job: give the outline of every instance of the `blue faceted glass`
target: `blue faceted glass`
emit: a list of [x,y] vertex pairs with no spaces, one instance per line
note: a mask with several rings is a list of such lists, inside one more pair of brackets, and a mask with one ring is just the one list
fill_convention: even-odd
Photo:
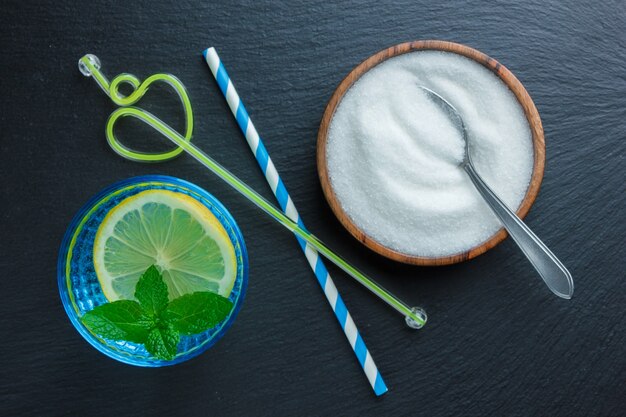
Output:
[[[82,336],[97,349],[111,358],[129,364],[148,367],[158,367],[176,364],[194,357],[205,351],[218,341],[232,324],[243,302],[248,278],[248,261],[246,247],[240,230],[233,218],[223,205],[213,196],[196,185],[177,178],[159,175],[149,175],[136,177],[121,181],[110,186],[91,199],[75,216],[65,234],[58,259],[58,282],[62,303],[71,322]],[[80,317],[95,307],[108,302],[103,293],[96,275],[93,260],[93,248],[95,236],[99,226],[109,211],[126,198],[146,190],[162,189],[185,194],[195,199],[209,209],[221,223],[227,233],[234,247],[237,264],[237,271],[234,286],[229,297],[234,306],[229,315],[215,327],[197,335],[181,337],[177,354],[174,359],[167,361],[154,358],[146,350],[142,344],[104,339],[93,333],[81,323]]]

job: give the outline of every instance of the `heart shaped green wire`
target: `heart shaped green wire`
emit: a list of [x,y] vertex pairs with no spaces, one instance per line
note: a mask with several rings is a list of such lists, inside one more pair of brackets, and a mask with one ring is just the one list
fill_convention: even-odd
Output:
[[[174,89],[182,102],[185,115],[185,132],[182,136],[187,143],[191,140],[193,129],[193,114],[191,104],[186,90],[182,82],[172,74],[155,74],[149,77],[142,82],[134,75],[126,73],[118,75],[110,83],[99,70],[100,64],[98,58],[92,55],[86,55],[79,61],[79,67],[83,74],[93,76],[104,92],[110,97],[112,101],[120,107],[111,114],[106,125],[106,137],[109,144],[114,151],[125,158],[141,162],[159,162],[171,159],[183,152],[181,146],[164,152],[142,152],[131,149],[124,145],[115,135],[114,128],[117,121],[124,117],[133,117],[162,133],[166,130],[172,129],[150,112],[133,106],[143,97],[153,83],[158,82],[164,82]],[[130,85],[133,91],[125,97],[119,90],[122,84]]]

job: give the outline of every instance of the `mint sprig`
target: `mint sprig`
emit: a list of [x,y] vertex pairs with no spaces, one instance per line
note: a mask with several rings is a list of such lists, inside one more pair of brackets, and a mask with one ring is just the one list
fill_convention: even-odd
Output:
[[214,327],[226,318],[233,307],[233,302],[213,292],[196,292],[184,295],[169,302],[169,295],[167,287],[158,269],[153,265],[141,276],[135,288],[135,296],[136,300],[120,300],[98,306],[83,315],[81,319],[84,325],[94,333],[106,339],[144,344],[147,351],[157,359],[172,360],[176,355],[181,335],[191,335],[201,333]]

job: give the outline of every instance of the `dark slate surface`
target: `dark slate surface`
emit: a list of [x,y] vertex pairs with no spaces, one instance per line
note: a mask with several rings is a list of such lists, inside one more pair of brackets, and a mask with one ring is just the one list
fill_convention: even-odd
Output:
[[[2,2],[0,18],[1,74],[0,128],[1,164],[0,264],[1,270],[0,415],[63,415],[271,415],[397,415],[618,416],[626,409],[625,263],[626,43],[626,8],[623,1],[364,1],[343,2],[313,1],[170,2],[155,0],[125,5],[121,2]],[[468,44],[501,61],[526,85],[542,116],[547,139],[547,167],[541,193],[527,221],[572,270],[577,292],[569,303],[551,295],[510,240],[473,261],[451,267],[423,268],[405,266],[380,258],[355,242],[334,218],[322,195],[314,162],[317,128],[327,100],[345,74],[366,57],[387,46],[414,39],[444,39]],[[222,200],[240,223],[250,252],[251,278],[245,306],[228,335],[206,354],[181,365],[163,369],[142,369],[117,363],[91,348],[72,327],[61,306],[56,283],[56,258],[63,233],[75,212],[95,193],[116,180],[147,173],[165,173],[195,182]],[[309,228],[372,276],[413,304],[423,305],[431,315],[427,328],[415,333],[405,328],[401,318],[333,268],[335,280],[391,390],[384,398],[375,398],[293,238],[188,157],[158,165],[143,165],[122,160],[106,146],[103,128],[114,106],[91,81],[80,76],[75,63],[87,51],[99,55],[110,78],[125,70],[141,77],[166,70],[175,74],[188,85],[196,115],[196,143],[270,198],[268,189],[199,53],[207,46],[216,45]],[[146,105],[172,123],[180,123],[167,94],[157,91]],[[154,146],[150,131],[128,123],[124,137],[143,136],[142,146]]]

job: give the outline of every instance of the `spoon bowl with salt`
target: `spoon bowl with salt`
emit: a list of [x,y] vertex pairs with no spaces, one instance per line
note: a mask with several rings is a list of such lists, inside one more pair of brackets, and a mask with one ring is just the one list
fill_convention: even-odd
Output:
[[427,87],[420,86],[435,103],[448,114],[450,118],[461,131],[465,150],[461,165],[470,178],[473,184],[494,213],[500,220],[506,230],[535,268],[551,291],[558,296],[565,299],[569,299],[573,296],[574,286],[571,274],[559,260],[549,249],[515,213],[501,200],[476,171],[470,156],[470,143],[465,125],[459,112],[454,106],[440,95]]

